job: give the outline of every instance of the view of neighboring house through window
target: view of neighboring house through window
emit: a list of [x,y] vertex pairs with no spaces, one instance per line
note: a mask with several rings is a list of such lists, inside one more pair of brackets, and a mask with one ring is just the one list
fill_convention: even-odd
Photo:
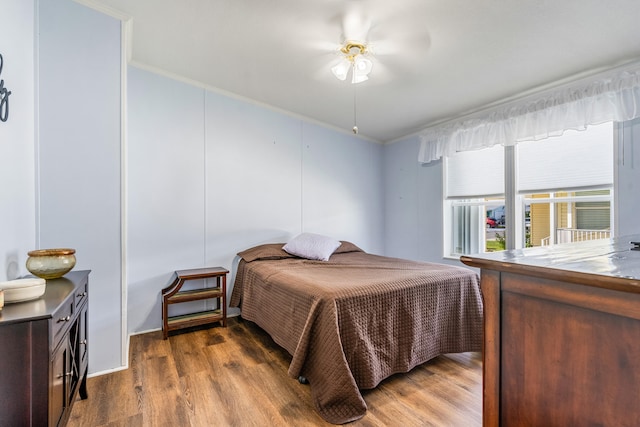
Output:
[[[519,248],[567,242],[609,238],[612,230],[613,170],[613,122],[596,126],[590,126],[584,131],[565,131],[563,135],[542,140],[520,142],[514,147],[495,146],[481,150],[461,152],[445,159],[445,202],[445,256],[505,250],[508,234],[513,233],[514,248]],[[515,184],[513,194],[506,197],[505,182]],[[510,211],[515,221],[508,221]]]

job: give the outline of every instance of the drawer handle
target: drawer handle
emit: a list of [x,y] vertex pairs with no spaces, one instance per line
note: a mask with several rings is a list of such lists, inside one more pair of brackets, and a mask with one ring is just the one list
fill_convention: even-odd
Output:
[[86,290],[85,292],[84,292],[77,294],[77,297],[85,297],[87,294]]
[[58,320],[58,322],[68,322],[70,320],[70,316],[68,315],[65,317],[63,317]]
[[87,345],[87,340],[85,339],[79,342],[81,343],[79,344],[83,345]]
[[69,377],[73,375],[73,372],[69,372],[65,374],[61,374],[56,377],[58,378]]

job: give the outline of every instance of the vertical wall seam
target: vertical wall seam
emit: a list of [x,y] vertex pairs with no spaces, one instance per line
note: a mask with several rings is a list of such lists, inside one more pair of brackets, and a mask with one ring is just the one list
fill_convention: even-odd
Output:
[[300,205],[300,233],[302,233],[304,229],[304,122],[300,120]]
[[207,223],[208,205],[207,190],[208,186],[207,155],[208,154],[207,149],[208,148],[207,141],[206,105],[206,90],[202,88],[202,94],[203,98],[202,101],[203,139],[202,143],[203,157],[203,177],[204,181],[203,186],[203,229],[204,233],[203,238],[203,266],[206,265],[207,259],[207,238],[208,234]]
[[121,69],[121,111],[120,120],[121,124],[120,141],[120,187],[121,195],[120,199],[121,207],[120,206],[121,214],[120,222],[121,232],[121,265],[121,366],[128,367],[129,340],[128,325],[128,289],[127,250],[128,228],[128,205],[127,201],[128,195],[128,187],[127,174],[128,162],[127,151],[128,147],[127,94],[127,56],[131,25],[131,19],[120,19],[121,51],[120,65]]
[[34,160],[34,196],[35,210],[34,214],[35,226],[35,247],[40,249],[41,240],[40,236],[41,228],[41,209],[40,186],[40,117],[39,112],[40,108],[39,61],[40,46],[39,39],[39,12],[40,0],[34,0],[34,49],[33,53],[34,69]]

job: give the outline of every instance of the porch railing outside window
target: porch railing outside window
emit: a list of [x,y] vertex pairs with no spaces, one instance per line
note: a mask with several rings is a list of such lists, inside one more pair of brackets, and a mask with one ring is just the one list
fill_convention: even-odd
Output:
[[[610,230],[596,230],[574,229],[561,228],[556,230],[556,243],[566,243],[602,239],[610,239]],[[551,237],[548,237],[541,240],[541,246],[549,246]]]

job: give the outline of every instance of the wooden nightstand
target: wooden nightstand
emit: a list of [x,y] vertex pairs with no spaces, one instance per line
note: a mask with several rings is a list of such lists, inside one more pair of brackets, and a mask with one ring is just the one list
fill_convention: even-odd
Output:
[[[198,269],[178,270],[174,272],[173,281],[170,285],[162,290],[162,305],[163,336],[166,340],[170,331],[217,322],[221,322],[222,326],[226,327],[226,276],[229,271],[221,267],[211,267]],[[168,316],[168,305],[207,299],[217,299],[217,308],[208,310],[174,316]],[[181,291],[182,287],[187,280],[216,278],[216,286],[210,286],[202,288]]]

